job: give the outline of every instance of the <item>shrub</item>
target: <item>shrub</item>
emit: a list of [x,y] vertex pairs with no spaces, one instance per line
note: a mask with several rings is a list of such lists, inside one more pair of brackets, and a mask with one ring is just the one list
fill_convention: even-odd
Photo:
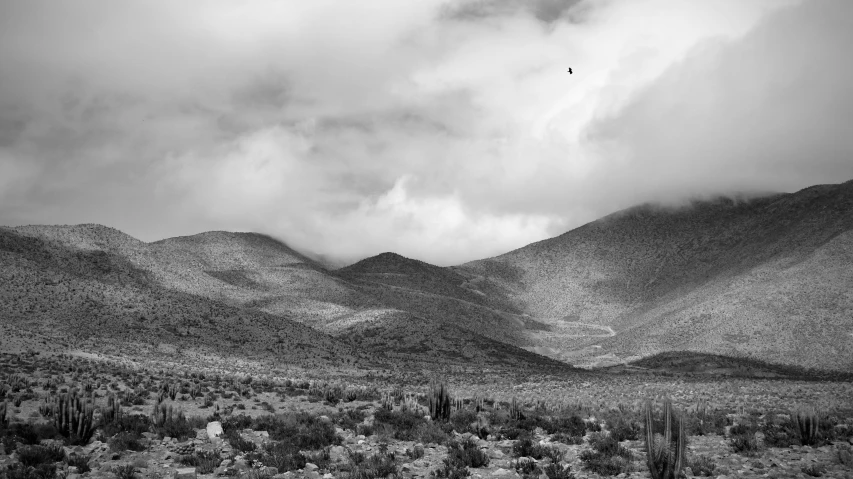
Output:
[[353,468],[350,477],[361,479],[371,479],[379,477],[386,477],[392,475],[396,478],[399,472],[396,463],[395,454],[381,451],[380,452],[368,457],[360,453],[351,453],[350,458]]
[[262,456],[261,461],[264,465],[277,468],[281,472],[291,471],[303,468],[307,462],[306,457],[300,452],[298,447],[289,442],[284,441],[282,442],[274,442],[268,443]]
[[825,474],[826,470],[826,466],[819,464],[814,464],[810,465],[803,465],[800,470],[805,474],[812,477],[821,477]]
[[579,457],[584,464],[584,468],[591,471],[604,476],[615,476],[630,471],[630,462],[632,458],[631,451],[621,446],[613,437],[600,434],[596,434],[590,437],[590,443],[594,449],[582,451]]
[[477,432],[476,425],[478,418],[477,414],[475,412],[465,409],[460,409],[451,414],[450,421],[455,431],[460,433],[469,432]]
[[286,441],[301,449],[310,450],[319,449],[331,445],[340,444],[340,437],[336,435],[334,425],[330,422],[321,420],[304,412],[273,416],[272,415],[260,416],[253,421],[252,428],[256,430],[267,430],[271,439],[279,441]]
[[470,438],[468,438],[459,443],[452,441],[447,445],[448,449],[448,459],[453,463],[467,467],[472,467],[477,468],[489,465],[489,458],[487,454],[479,448],[478,444]]
[[145,450],[145,446],[140,442],[141,436],[135,432],[129,431],[125,431],[117,434],[107,442],[110,448],[113,452],[122,452],[127,450],[136,451],[141,451]]
[[627,440],[638,440],[640,433],[640,428],[638,424],[632,421],[620,417],[613,422],[613,423],[609,425],[611,435],[619,442]]
[[148,432],[151,428],[151,420],[147,415],[132,414],[130,415],[121,415],[115,420],[101,426],[101,433],[104,438],[109,438],[121,432],[130,432],[140,436],[144,432]]
[[583,444],[584,440],[583,436],[572,436],[566,433],[557,433],[552,436],[552,441],[554,441],[569,445],[578,445]]
[[551,463],[542,468],[545,475],[550,479],[575,479],[575,477],[571,470],[570,466],[566,465],[561,465],[558,463]]
[[90,456],[75,455],[68,458],[66,462],[68,466],[77,467],[78,473],[82,474],[87,472],[91,470],[89,466]]
[[699,455],[688,460],[687,464],[690,468],[695,476],[713,477],[715,476],[716,466],[710,457],[705,455]]
[[393,436],[395,439],[408,441],[416,439],[415,434],[416,429],[427,422],[424,418],[416,413],[409,411],[390,411],[380,408],[374,414],[375,424],[385,424],[391,427]]
[[0,477],[4,477],[7,479],[55,479],[56,473],[56,464],[42,464],[32,467],[23,466],[25,465],[18,463],[3,471],[6,476],[0,475]]
[[234,450],[245,453],[255,451],[257,447],[255,443],[242,438],[237,430],[231,429],[224,433],[224,437]]
[[135,467],[129,463],[125,465],[117,466],[112,469],[112,472],[115,473],[118,479],[135,479]]
[[755,438],[755,430],[753,426],[744,424],[740,424],[732,427],[730,430],[730,438],[729,443],[733,451],[737,453],[749,456],[756,454],[760,449],[756,439]]
[[32,446],[19,447],[17,450],[18,458],[21,464],[26,467],[34,467],[43,464],[52,464],[56,462],[65,460],[66,456],[64,450],[61,446],[55,445],[50,446],[30,445]]
[[537,461],[527,458],[522,458],[514,462],[513,466],[517,473],[522,476],[522,479],[536,479],[540,475],[541,471],[536,462]]
[[182,456],[178,459],[180,463],[187,466],[195,467],[200,474],[212,474],[222,461],[220,455],[211,451],[200,451],[195,454]]
[[424,447],[420,444],[416,444],[412,450],[407,448],[406,452],[406,456],[411,459],[416,460],[424,457],[425,453]]

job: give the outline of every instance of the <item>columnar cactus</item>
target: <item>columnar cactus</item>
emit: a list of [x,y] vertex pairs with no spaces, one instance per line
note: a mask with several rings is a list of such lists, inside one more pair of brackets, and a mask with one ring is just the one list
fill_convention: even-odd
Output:
[[524,416],[517,401],[516,397],[513,397],[510,404],[509,409],[510,417],[515,420],[519,420],[524,418]]
[[93,422],[94,396],[84,397],[79,396],[75,388],[67,393],[54,396],[49,404],[49,415],[52,419],[55,427],[63,436],[70,438],[74,437],[83,442],[87,442],[94,432]]
[[673,423],[672,404],[668,399],[664,403],[664,429],[663,434],[654,432],[653,410],[651,401],[647,401],[645,413],[645,442],[648,468],[653,479],[677,479],[680,475],[683,467],[686,450],[686,435],[683,418],[675,418],[678,425],[678,437],[674,445],[672,439]]
[[802,445],[814,445],[817,441],[817,435],[819,422],[817,412],[813,407],[808,408],[800,408],[795,411],[793,415],[797,424],[799,434]]
[[429,405],[430,415],[433,420],[448,420],[450,416],[450,411],[451,407],[450,402],[450,396],[447,388],[444,383],[437,384],[439,385],[434,384],[430,386]]
[[0,427],[4,428],[5,429],[8,425],[8,421],[6,417],[7,409],[7,402],[5,399],[0,405]]
[[104,424],[115,422],[119,420],[122,416],[121,405],[116,399],[115,395],[110,394],[107,399],[107,406],[101,409],[102,415],[102,419]]

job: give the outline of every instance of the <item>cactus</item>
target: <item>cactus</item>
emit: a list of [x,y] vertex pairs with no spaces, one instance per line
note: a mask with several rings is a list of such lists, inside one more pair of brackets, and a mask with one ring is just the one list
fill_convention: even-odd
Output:
[[190,397],[194,400],[198,397],[202,396],[202,393],[200,384],[196,383],[190,387],[189,392]]
[[393,410],[393,396],[390,392],[385,392],[382,397],[381,403],[381,407],[389,411]]
[[82,442],[88,442],[94,432],[93,422],[94,404],[94,396],[80,397],[76,389],[73,389],[67,393],[53,396],[47,406],[49,410],[47,416],[51,417],[55,427],[64,437],[77,439]]
[[510,404],[509,409],[510,417],[514,420],[519,420],[524,419],[524,415],[521,411],[520,407],[518,404],[516,397],[513,397]]
[[154,405],[152,412],[152,423],[158,427],[162,427],[167,421],[171,421],[173,419],[174,413],[173,407],[162,402],[158,400]]
[[813,445],[817,443],[818,421],[818,416],[816,410],[812,407],[808,408],[798,408],[793,415],[797,424],[799,435],[802,445]]
[[672,440],[673,422],[672,406],[670,400],[665,400],[663,414],[664,418],[664,431],[663,435],[654,432],[653,410],[651,401],[647,401],[645,413],[645,435],[647,463],[652,479],[675,479],[679,477],[683,468],[686,449],[686,435],[683,418],[675,418],[678,429],[678,437],[674,445]]
[[446,386],[443,382],[437,385],[433,383],[430,387],[429,404],[430,415],[433,420],[442,420],[447,421],[450,416],[450,396]]
[[107,406],[101,409],[102,415],[102,420],[104,424],[116,422],[121,418],[122,414],[121,405],[116,399],[115,395],[110,394],[107,399]]
[[8,425],[8,421],[6,417],[7,409],[7,403],[5,399],[0,405],[0,428],[4,429],[9,426]]

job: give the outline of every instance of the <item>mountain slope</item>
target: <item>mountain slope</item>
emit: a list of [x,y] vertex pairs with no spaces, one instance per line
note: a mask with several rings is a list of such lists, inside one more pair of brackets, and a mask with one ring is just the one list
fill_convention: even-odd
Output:
[[[120,342],[143,337],[151,344],[162,342],[215,346],[217,342],[250,345],[253,351],[281,354],[290,362],[307,363],[319,358],[334,364],[360,358],[364,361],[430,363],[440,367],[450,364],[478,364],[499,367],[567,367],[557,361],[490,339],[442,318],[418,314],[417,308],[406,308],[391,286],[354,284],[346,275],[332,275],[316,262],[270,237],[252,233],[211,232],[145,243],[113,229],[98,225],[3,227],[0,236],[0,262],[6,276],[0,294],[6,300],[0,311],[6,324],[31,327],[44,332],[61,332],[72,337],[104,337]],[[317,343],[309,355],[301,350]],[[429,266],[435,274],[441,275],[440,268]]]
[[[749,354],[761,359],[811,367],[840,368],[853,367],[853,248],[853,181],[838,185],[819,185],[795,193],[740,200],[722,199],[698,202],[677,209],[645,205],[619,212],[551,239],[535,243],[497,257],[461,265],[458,269],[483,276],[486,281],[503,289],[527,313],[552,326],[551,331],[533,335],[532,341],[549,348],[556,357],[568,357],[569,352],[595,346],[594,355],[639,356],[678,348],[705,352]],[[613,327],[616,335],[606,337],[571,337],[581,322]]]
[[[16,331],[29,331],[65,343],[71,348],[102,343],[112,343],[124,348],[128,356],[158,349],[163,343],[182,350],[196,349],[221,354],[235,354],[243,357],[274,358],[291,364],[332,366],[358,358],[369,359],[368,355],[358,353],[351,346],[296,322],[258,311],[245,310],[197,296],[164,288],[157,284],[153,274],[136,266],[126,257],[112,252],[125,248],[140,249],[144,244],[110,229],[91,225],[76,227],[23,228],[19,231],[0,227],[0,316],[4,327]],[[101,249],[78,249],[71,244],[84,247]],[[103,243],[104,238],[113,238],[112,242]]]

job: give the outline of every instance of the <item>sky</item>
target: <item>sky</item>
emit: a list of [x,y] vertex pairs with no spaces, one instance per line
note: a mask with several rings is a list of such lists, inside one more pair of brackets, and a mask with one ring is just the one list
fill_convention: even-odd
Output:
[[853,64],[848,57],[853,40],[853,2],[846,0],[399,0],[334,1],[248,0],[68,0],[0,0],[0,225],[101,223],[146,241],[213,230],[261,232],[279,238],[295,248],[347,262],[388,251],[444,266],[497,255],[562,233],[616,211],[644,202],[675,204],[690,198],[756,192],[792,192],[807,186],[853,180]]

